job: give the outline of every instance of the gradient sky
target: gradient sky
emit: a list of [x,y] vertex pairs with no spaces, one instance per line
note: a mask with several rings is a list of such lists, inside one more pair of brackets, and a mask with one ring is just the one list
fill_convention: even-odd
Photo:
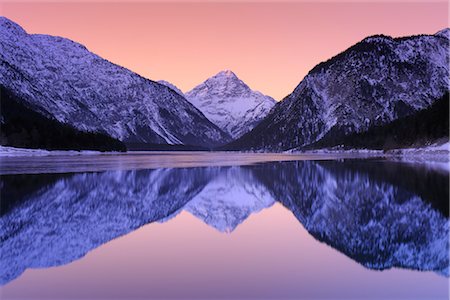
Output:
[[380,33],[395,36],[426,33],[432,34],[448,26],[448,16],[449,10],[447,1],[434,2],[428,1],[380,1],[376,2],[360,1],[343,2],[335,1],[259,2],[255,1],[224,3],[200,1],[159,2],[143,1],[134,2],[82,1],[68,3],[61,1],[44,2],[38,1],[9,1],[1,0],[0,13],[18,23],[30,33],[42,33],[66,37],[84,44],[88,49],[113,62],[128,68],[145,77],[155,80],[163,79],[171,82],[185,92],[221,70],[231,69],[252,88],[280,100],[290,93],[311,68],[320,62],[326,60],[367,36]]

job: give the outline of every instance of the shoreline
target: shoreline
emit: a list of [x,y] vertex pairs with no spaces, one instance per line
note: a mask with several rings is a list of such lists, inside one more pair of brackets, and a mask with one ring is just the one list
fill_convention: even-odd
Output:
[[193,151],[147,150],[129,150],[124,152],[114,151],[79,150],[52,150],[40,149],[20,148],[5,146],[0,146],[0,157],[18,157],[41,156],[67,156],[90,155],[118,155],[158,153],[170,154],[183,153],[201,154],[210,153],[250,154],[295,155],[314,155],[323,154],[327,155],[348,154],[369,155],[413,157],[422,156],[436,156],[434,155],[445,156],[450,154],[450,141],[439,145],[433,144],[425,147],[409,148],[403,148],[387,150],[363,149],[332,149],[296,150],[294,149],[276,152],[256,151],[197,151]]
[[65,173],[108,171],[153,169],[176,168],[207,167],[213,166],[220,167],[226,167],[250,165],[269,162],[343,160],[377,160],[420,165],[443,172],[450,172],[450,167],[448,151],[441,150],[432,152],[416,151],[400,151],[389,153],[381,151],[326,151],[304,152],[279,152],[275,153],[263,152],[209,152],[188,151],[184,152],[178,151],[140,151],[118,152],[79,151],[56,151],[21,149],[6,149],[0,146],[0,175],[15,174]]

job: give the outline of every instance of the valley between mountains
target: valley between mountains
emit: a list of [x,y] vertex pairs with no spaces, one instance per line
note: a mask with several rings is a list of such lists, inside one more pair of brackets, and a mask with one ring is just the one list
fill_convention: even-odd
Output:
[[278,102],[269,96],[253,90],[230,69],[215,74],[186,93],[167,81],[153,81],[106,60],[91,52],[84,46],[65,38],[25,32],[19,25],[4,17],[0,17],[0,145],[21,148],[116,151],[137,150],[215,150],[280,152],[289,150],[336,149],[389,149],[415,147],[449,141],[449,50],[450,29],[445,29],[433,35],[420,35],[397,38],[382,35],[370,36],[312,69],[287,97]]

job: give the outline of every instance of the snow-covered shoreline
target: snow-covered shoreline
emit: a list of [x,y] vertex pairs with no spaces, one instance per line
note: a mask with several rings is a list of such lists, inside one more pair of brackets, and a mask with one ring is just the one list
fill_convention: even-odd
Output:
[[88,150],[83,150],[79,151],[75,150],[50,150],[38,149],[18,148],[12,147],[0,146],[0,157],[4,157],[39,156],[65,155],[97,155],[107,153],[119,153],[117,152],[104,152]]
[[416,155],[448,155],[450,151],[450,142],[446,141],[448,142],[442,143],[438,143],[423,147],[417,148],[413,148],[397,149],[386,151],[386,153],[396,155],[401,155],[405,156],[412,155],[418,156]]
[[363,154],[369,156],[381,156],[393,161],[399,161],[407,163],[414,163],[425,164],[430,167],[450,172],[450,142],[446,141],[447,142],[440,142],[423,147],[394,149],[385,151],[384,150],[362,149],[322,149],[302,151],[292,150],[286,151],[289,153],[298,154],[302,153],[307,154],[337,154],[335,155],[344,154],[352,154],[359,155]]
[[442,143],[438,143],[429,145],[424,147],[410,148],[404,148],[388,150],[361,149],[348,149],[332,148],[328,148],[309,150],[299,150],[293,149],[285,151],[285,153],[294,153],[317,154],[322,154],[345,153],[352,154],[350,153],[369,154],[373,154],[401,156],[418,156],[437,155],[448,156],[450,152],[450,142],[446,141],[448,142]]
[[386,152],[389,157],[393,160],[399,161],[407,163],[414,163],[425,164],[429,167],[440,170],[450,172],[450,143],[448,142],[442,144],[436,144],[425,147],[419,148],[402,149],[390,150]]
[[[395,149],[386,151],[369,149],[335,149],[337,148],[309,150],[304,151],[296,150],[289,150],[279,153],[282,154],[354,154],[361,154],[386,156],[391,157],[399,157],[407,159],[414,159],[422,162],[427,160],[427,158],[432,158],[432,160],[449,161],[450,147],[450,142],[446,142],[447,143],[434,144],[424,147]],[[113,152],[105,152],[89,150],[54,150],[34,149],[0,146],[0,157],[40,156],[63,155],[93,155],[116,154],[138,153],[143,151]],[[171,151],[159,151],[157,152],[178,153]],[[241,152],[245,154],[250,152]],[[191,152],[195,154],[199,152]],[[237,152],[229,152],[233,154]],[[262,153],[268,153],[266,152],[259,152]]]
[[406,155],[398,154],[390,154],[378,152],[373,153],[361,152],[348,152],[340,151],[316,153],[274,153],[226,152],[158,151],[103,152],[95,151],[52,151],[36,149],[22,149],[0,146],[0,174],[18,174],[84,172],[97,171],[151,169],[188,167],[221,166],[238,166],[269,162],[294,161],[351,160],[349,159],[387,161],[420,166],[442,172],[450,172],[449,156],[441,154],[418,154],[414,152]]

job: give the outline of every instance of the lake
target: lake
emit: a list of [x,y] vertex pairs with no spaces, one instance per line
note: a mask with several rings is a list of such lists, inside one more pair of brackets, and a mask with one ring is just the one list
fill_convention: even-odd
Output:
[[130,154],[85,155],[0,158],[1,213],[0,218],[0,299],[313,299],[449,299],[449,165],[400,162],[373,155],[287,154],[188,153],[137,152]]

